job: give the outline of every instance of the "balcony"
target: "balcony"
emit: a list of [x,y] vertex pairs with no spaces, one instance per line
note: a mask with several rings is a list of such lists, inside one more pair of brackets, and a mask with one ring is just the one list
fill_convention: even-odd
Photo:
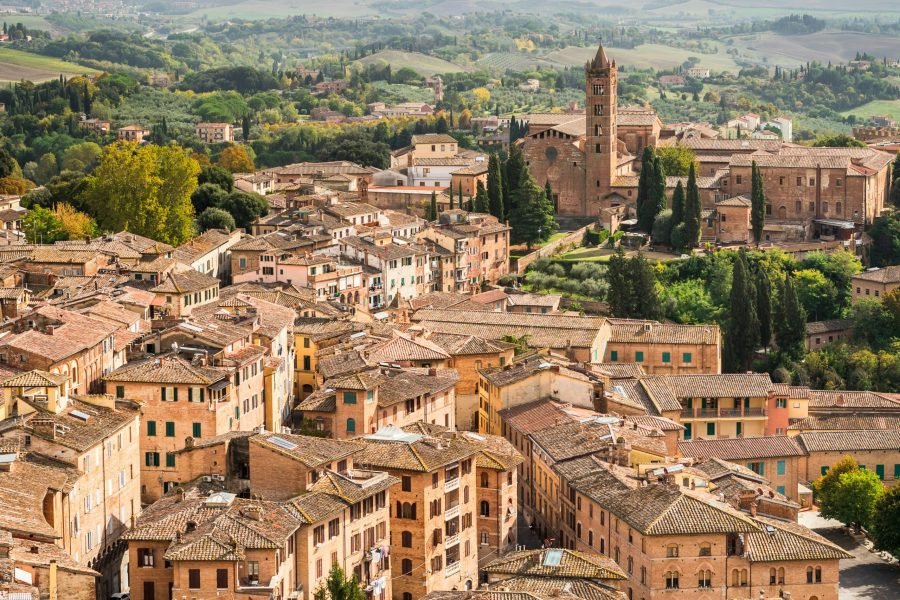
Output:
[[459,544],[460,540],[460,534],[456,534],[451,536],[446,537],[444,543],[445,549],[449,549]]
[[445,521],[450,521],[459,517],[460,513],[460,508],[458,504],[447,508],[444,513]]
[[445,576],[447,577],[458,574],[461,569],[461,565],[460,561],[456,561],[456,562],[448,564],[445,569]]
[[740,407],[736,408],[696,408],[690,409],[686,408],[681,411],[681,419],[696,419],[721,418],[725,419],[750,418],[760,418],[766,416],[766,408],[762,407],[753,407],[747,408]]
[[444,492],[447,493],[460,489],[459,488],[460,483],[459,478],[458,476],[451,479],[446,479],[444,486]]

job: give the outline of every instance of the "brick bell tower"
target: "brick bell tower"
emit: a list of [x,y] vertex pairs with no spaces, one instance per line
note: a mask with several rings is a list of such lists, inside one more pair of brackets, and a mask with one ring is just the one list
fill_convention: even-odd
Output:
[[585,64],[586,86],[586,139],[585,144],[586,178],[584,215],[597,216],[600,207],[605,207],[608,202],[604,199],[611,191],[611,184],[616,175],[617,161],[617,129],[616,120],[617,98],[617,69],[615,61],[609,61],[601,42],[594,58]]

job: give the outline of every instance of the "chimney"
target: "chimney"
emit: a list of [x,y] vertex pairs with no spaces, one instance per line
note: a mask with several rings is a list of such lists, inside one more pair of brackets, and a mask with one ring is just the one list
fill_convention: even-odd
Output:
[[437,375],[437,369],[435,368],[429,368],[428,371],[428,375],[432,377],[438,376]]
[[32,427],[34,432],[40,436],[49,438],[51,440],[55,440],[57,431],[56,424],[52,419],[37,419],[32,420]]
[[845,402],[844,396],[843,394],[839,394],[836,401],[836,405],[839,406],[843,406]]
[[257,521],[261,520],[262,507],[257,504],[246,506],[243,512],[243,515],[252,520]]
[[185,438],[185,449],[192,449],[194,446],[194,438],[190,436],[189,436]]
[[183,487],[179,487],[177,491],[178,499],[179,502],[184,502],[185,500],[186,493],[184,488]]

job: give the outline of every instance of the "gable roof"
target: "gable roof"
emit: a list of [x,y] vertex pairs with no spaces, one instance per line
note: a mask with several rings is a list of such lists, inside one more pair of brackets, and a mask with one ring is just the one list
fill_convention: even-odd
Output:
[[804,456],[806,452],[794,441],[793,437],[781,436],[750,437],[719,439],[698,439],[686,441],[679,441],[678,448],[682,456],[699,458],[716,457],[729,461]]

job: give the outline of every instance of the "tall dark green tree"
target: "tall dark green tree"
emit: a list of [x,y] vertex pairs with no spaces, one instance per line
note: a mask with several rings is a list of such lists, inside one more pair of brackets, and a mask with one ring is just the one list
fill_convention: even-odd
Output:
[[684,221],[686,198],[684,186],[679,178],[673,193],[672,204],[672,226],[673,228]]
[[513,243],[525,243],[529,249],[535,244],[547,240],[554,233],[558,226],[556,222],[553,204],[547,200],[544,190],[538,185],[530,174],[526,172],[525,176],[515,193],[512,204],[513,208],[509,220],[512,230],[511,234]]
[[490,214],[496,217],[499,221],[503,222],[505,213],[504,206],[502,183],[501,166],[500,160],[497,154],[491,153],[488,164],[487,190],[489,207]]
[[611,257],[607,269],[607,278],[608,286],[607,301],[609,306],[610,314],[616,317],[625,318],[631,316],[634,305],[631,266],[629,261],[626,257],[623,249],[620,245]]
[[900,486],[895,485],[889,489],[878,501],[875,506],[875,513],[872,531],[873,539],[877,549],[889,552],[896,557],[900,555]]
[[751,225],[754,240],[758,247],[762,236],[765,220],[765,201],[764,187],[762,175],[755,161],[752,164],[751,181],[752,185],[751,192]]
[[438,218],[438,214],[436,192],[432,191],[430,199],[430,203],[426,211],[426,220],[430,221],[434,221]]
[[488,213],[490,207],[487,192],[481,181],[477,181],[476,192],[474,203],[474,212],[481,213]]
[[250,121],[249,116],[245,115],[242,118],[242,138],[244,142],[248,142],[250,135]]
[[731,372],[742,372],[750,369],[759,340],[759,324],[756,308],[756,299],[757,293],[749,269],[745,252],[742,250],[735,261],[733,269],[733,275],[730,299],[730,318],[726,329],[725,352],[726,369]]
[[515,194],[528,171],[525,162],[524,155],[520,146],[516,144],[511,144],[503,175],[504,186],[506,191],[504,214],[511,214],[514,207],[515,198]]
[[781,299],[775,321],[775,339],[779,350],[792,357],[798,358],[803,355],[805,348],[806,314],[798,299],[792,278],[789,274],[785,280],[782,290]]
[[686,245],[689,247],[695,247],[699,242],[701,234],[701,221],[702,207],[699,188],[696,179],[696,174],[695,165],[692,163],[690,167],[687,184],[684,222],[685,224]]
[[449,209],[452,210],[454,209],[454,190],[451,184],[448,189],[449,195]]
[[756,310],[759,323],[759,339],[760,343],[764,348],[768,348],[771,344],[772,338],[772,328],[773,322],[771,296],[771,284],[767,274],[763,268],[759,268],[756,273],[755,279],[756,293]]
[[642,319],[657,319],[661,312],[657,293],[656,278],[653,267],[640,252],[629,260],[629,268],[632,274],[630,283],[632,288],[631,295],[633,304],[630,317]]
[[655,201],[650,200],[653,194],[654,184],[654,161],[655,155],[651,146],[647,146],[643,153],[636,200],[636,207],[638,226],[641,230],[649,233],[652,229],[652,225],[655,214]]
[[555,210],[555,205],[553,191],[549,179],[545,183],[544,190],[545,196],[550,203],[554,205],[554,212]]

